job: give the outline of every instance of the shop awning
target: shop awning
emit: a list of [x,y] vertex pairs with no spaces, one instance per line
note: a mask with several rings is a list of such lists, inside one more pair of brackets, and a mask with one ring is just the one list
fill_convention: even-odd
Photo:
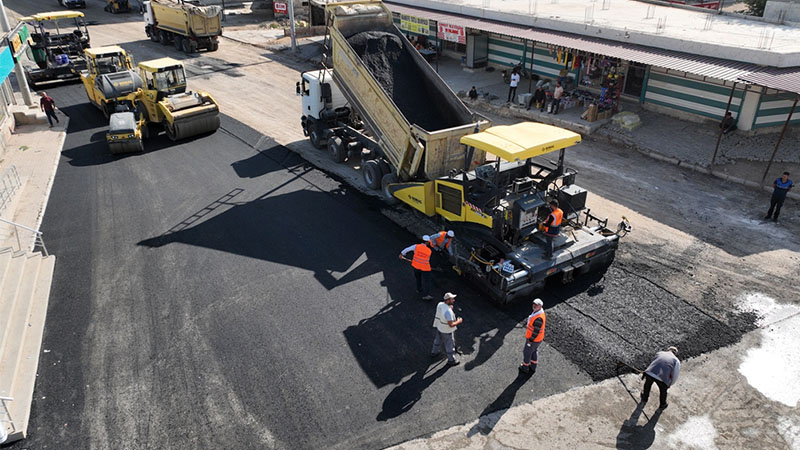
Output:
[[481,132],[461,137],[461,143],[500,157],[507,161],[519,161],[545,154],[577,144],[581,142],[580,134],[561,128],[546,124],[530,122],[524,122],[513,125],[493,126]]
[[562,47],[668,69],[686,72],[702,76],[741,83],[747,81],[742,77],[760,70],[761,66],[752,64],[690,54],[644,46],[588,37],[567,33],[528,27],[455,14],[389,3],[385,3],[394,12],[426,18],[449,24],[510,36]]
[[764,68],[757,71],[742,76],[740,80],[750,83],[774,89],[800,94],[800,67],[793,67],[791,68]]

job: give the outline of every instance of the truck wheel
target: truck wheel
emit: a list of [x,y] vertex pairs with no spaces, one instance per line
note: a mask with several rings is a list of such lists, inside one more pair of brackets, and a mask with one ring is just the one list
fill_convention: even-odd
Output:
[[391,173],[392,170],[390,165],[386,161],[382,159],[377,159],[378,163],[381,169],[381,176],[382,176],[386,174]]
[[181,48],[183,52],[188,54],[192,52],[192,48],[191,43],[189,39],[183,39]]
[[393,204],[398,202],[397,198],[393,196],[389,190],[389,184],[397,183],[398,181],[397,175],[392,172],[384,175],[381,179],[381,188],[383,195],[384,201],[390,204]]
[[146,32],[151,41],[155,42],[159,42],[159,39],[158,32],[153,30],[147,29]]
[[328,151],[333,161],[339,163],[343,163],[346,159],[346,152],[341,138],[337,136],[332,138],[328,142]]
[[211,52],[218,50],[219,44],[218,42],[212,42],[210,46],[209,47],[209,51],[213,51]]
[[321,149],[323,146],[325,144],[317,130],[312,130],[309,134],[309,138],[311,145],[317,149]]
[[373,159],[365,162],[362,167],[363,177],[365,182],[370,189],[376,190],[381,188],[382,180],[382,172],[379,163]]
[[177,35],[174,38],[173,43],[175,47],[176,50],[180,51],[182,48],[182,43],[184,40],[181,36]]
[[166,45],[165,46],[169,44],[169,36],[167,32],[163,30],[159,30],[159,41],[162,45]]

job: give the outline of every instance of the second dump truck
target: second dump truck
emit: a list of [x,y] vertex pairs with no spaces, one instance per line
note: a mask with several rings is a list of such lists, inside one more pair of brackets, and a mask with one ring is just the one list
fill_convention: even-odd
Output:
[[199,6],[171,0],[152,0],[143,2],[144,11],[145,31],[147,35],[152,41],[167,45],[173,44],[175,48],[186,53],[194,53],[201,49],[216,51],[219,45],[218,37],[222,35],[221,17],[222,9],[217,6]]
[[[504,305],[541,289],[548,278],[557,277],[568,282],[576,275],[604,268],[613,260],[619,238],[631,229],[625,219],[614,229],[608,227],[608,220],[593,216],[585,204],[587,191],[574,184],[576,172],[564,167],[564,149],[580,142],[580,135],[549,125],[530,123],[492,127],[487,121],[469,111],[392,22],[392,14],[379,0],[329,4],[326,8],[329,40],[327,44],[333,67],[302,73],[296,92],[302,99],[301,127],[316,148],[326,148],[333,160],[360,167],[366,186],[381,190],[385,199],[402,202],[434,220],[441,229],[454,229],[456,236],[452,254],[448,254],[449,264],[459,273],[472,280],[498,304]],[[558,199],[565,214],[561,232],[554,240],[555,251],[552,258],[545,257],[545,238],[540,226],[549,213],[548,203]],[[557,151],[557,162],[545,159]]]

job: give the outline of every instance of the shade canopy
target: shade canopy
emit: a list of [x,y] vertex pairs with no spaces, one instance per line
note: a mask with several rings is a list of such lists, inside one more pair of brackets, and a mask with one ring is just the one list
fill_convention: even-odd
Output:
[[19,22],[31,22],[35,21],[38,22],[64,19],[84,17],[84,13],[75,11],[58,11],[54,12],[39,13],[29,16],[19,18]]
[[461,137],[461,143],[495,155],[507,161],[518,161],[542,155],[580,143],[581,139],[580,134],[564,129],[550,125],[531,122],[525,122],[507,126],[495,126],[478,133]]

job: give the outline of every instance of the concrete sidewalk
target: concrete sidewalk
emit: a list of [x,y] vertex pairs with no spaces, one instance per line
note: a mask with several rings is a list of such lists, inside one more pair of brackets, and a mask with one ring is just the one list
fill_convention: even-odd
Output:
[[[669,391],[668,408],[659,411],[657,387],[653,386],[649,402],[642,407],[638,401],[643,382],[637,375],[628,373],[591,385],[486,415],[466,424],[438,432],[432,436],[411,441],[395,446],[393,450],[582,448],[661,449],[689,448],[704,449],[727,448],[800,449],[800,355],[796,350],[800,340],[800,304],[781,305],[758,293],[742,297],[742,308],[760,315],[760,329],[748,334],[735,345],[682,362],[680,379]],[[522,388],[537,389],[537,379],[535,374]],[[539,371],[547,371],[547,361],[541,361]]]
[[[0,216],[4,219],[35,230],[39,229],[54,180],[70,117],[57,110],[58,124],[51,128],[46,124],[27,124],[17,126],[7,145],[0,164],[0,173],[4,173],[9,168],[14,166],[19,176],[20,184],[6,208],[0,212]],[[19,229],[19,244],[14,227],[5,223],[0,223],[0,248],[12,247],[16,250],[31,250],[35,236],[31,232]]]

